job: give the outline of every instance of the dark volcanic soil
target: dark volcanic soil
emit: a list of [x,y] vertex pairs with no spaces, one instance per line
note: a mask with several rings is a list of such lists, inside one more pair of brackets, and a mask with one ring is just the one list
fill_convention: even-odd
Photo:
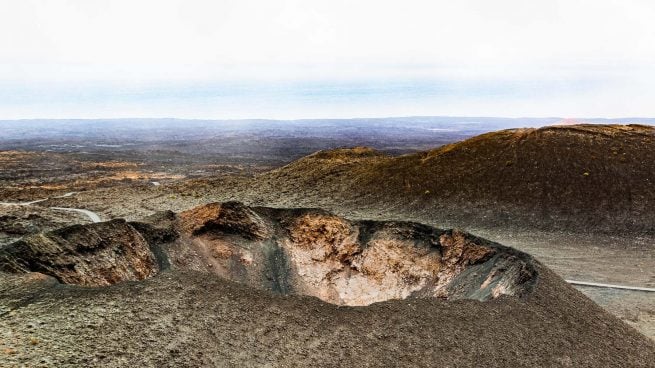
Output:
[[465,227],[487,227],[520,226],[544,230],[559,229],[586,231],[652,233],[655,228],[655,158],[655,127],[637,125],[574,125],[548,127],[537,129],[513,129],[490,133],[428,151],[396,157],[392,157],[367,148],[344,149],[319,152],[261,176],[253,183],[251,191],[269,202],[274,193],[285,192],[288,202],[309,203],[325,203],[328,208],[336,204],[350,208],[391,207],[408,213],[422,213]]
[[[42,250],[69,244],[69,263],[51,263],[85,275],[112,272],[105,268],[77,268],[78,264],[112,250],[118,264],[137,263],[139,259],[154,259],[163,270],[141,281],[125,281],[98,288],[64,284],[40,273],[0,274],[0,360],[3,366],[91,366],[114,367],[136,365],[150,367],[249,366],[366,366],[613,367],[652,367],[655,360],[655,344],[595,304],[529,256],[472,236],[410,223],[351,222],[323,211],[249,208],[237,203],[207,205],[181,214],[161,213],[137,223],[110,222],[63,229],[47,236],[48,241],[14,244],[9,248],[30,249],[43,261]],[[251,282],[248,276],[237,284],[218,276],[214,267],[230,265],[229,258],[242,264],[238,269],[225,268],[227,277],[243,275],[244,269],[257,277],[267,274],[266,259],[259,265],[258,250],[267,255],[266,248],[275,245],[289,262],[288,285],[318,286],[293,280],[298,275],[301,281],[327,263],[336,275],[359,262],[366,263],[365,252],[378,249],[376,266],[391,266],[383,275],[413,276],[433,282],[443,278],[457,290],[504,285],[503,292],[479,299],[475,294],[461,294],[465,299],[415,293],[403,300],[390,300],[359,307],[343,306]],[[71,244],[88,236],[98,240],[92,250],[77,248]],[[138,255],[120,250],[141,246],[145,240],[153,253]],[[422,264],[433,271],[458,271],[453,274],[415,274]],[[513,278],[512,266],[531,270],[527,278]],[[353,268],[348,275],[376,276],[375,270]],[[395,285],[415,285],[417,279],[400,277]],[[211,253],[201,252],[196,241],[202,241]],[[68,283],[82,283],[74,278],[60,279]],[[309,250],[310,258],[293,253]],[[503,264],[497,255],[508,255]],[[427,260],[410,259],[417,254]],[[129,236],[135,230],[142,236]],[[477,267],[491,262],[492,267]],[[352,292],[367,292],[355,287]]]
[[574,367],[652,367],[655,360],[655,344],[600,308],[546,269],[539,266],[540,280],[534,293],[523,299],[506,297],[486,302],[468,300],[450,301],[423,299],[384,302],[365,307],[339,307],[310,297],[274,295],[198,272],[165,272],[143,282],[126,282],[103,288],[85,288],[61,285],[48,280],[15,281],[15,277],[2,279],[3,302],[15,294],[29,295],[0,317],[3,366],[19,365],[124,367],[136,365],[146,367],[255,366],[310,366],[339,367],[343,366]]

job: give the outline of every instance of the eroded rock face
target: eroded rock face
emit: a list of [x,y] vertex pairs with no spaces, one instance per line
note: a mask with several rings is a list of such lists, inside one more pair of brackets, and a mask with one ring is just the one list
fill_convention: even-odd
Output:
[[[433,297],[449,299],[470,298],[486,300],[505,295],[521,296],[531,291],[537,276],[530,257],[506,247],[477,238],[459,231],[445,231],[421,224],[404,222],[351,221],[320,210],[306,209],[292,209],[250,208],[238,203],[213,203],[180,214],[179,226],[183,244],[193,249],[209,271],[225,278],[281,293],[311,295],[337,305],[365,305],[391,299],[404,299],[410,297]],[[185,269],[190,260],[176,261],[173,253],[172,265]]]
[[537,275],[532,258],[527,255],[456,230],[445,231],[422,224],[407,222],[352,221],[318,209],[278,209],[246,206],[237,202],[207,204],[176,215],[170,211],[158,213],[138,222],[127,223],[122,220],[86,225],[78,225],[30,236],[0,249],[0,272],[38,272],[52,276],[62,283],[84,285],[108,285],[127,280],[142,280],[168,268],[212,273],[220,277],[277,293],[315,296],[332,304],[359,306],[392,299],[418,298],[469,299],[487,300],[507,295],[520,297],[532,291]]
[[182,230],[188,233],[195,235],[205,233],[214,229],[219,229],[224,233],[234,233],[246,238],[255,240],[265,238],[270,236],[268,229],[264,221],[254,212],[249,208],[238,202],[228,202],[224,203],[213,203],[191,209],[180,214],[180,222]]
[[157,264],[148,244],[138,231],[123,220],[113,220],[108,222],[85,225],[76,225],[49,232],[32,235],[0,249],[0,270],[6,272],[40,272],[54,277],[62,283],[90,286],[108,285],[127,280],[142,280],[155,274],[158,270]]

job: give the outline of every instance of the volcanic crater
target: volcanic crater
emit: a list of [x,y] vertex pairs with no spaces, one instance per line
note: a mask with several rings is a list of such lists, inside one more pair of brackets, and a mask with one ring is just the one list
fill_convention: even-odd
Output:
[[314,296],[326,302],[339,305],[360,306],[393,299],[424,298],[489,300],[505,295],[520,297],[530,293],[538,277],[532,258],[525,254],[457,230],[442,230],[418,223],[386,221],[352,221],[318,209],[281,209],[246,206],[238,202],[209,203],[178,214],[163,211],[139,222],[128,223],[122,220],[86,225],[77,225],[50,232],[27,237],[0,250],[0,269],[6,272],[39,272],[52,276],[62,283],[86,286],[102,286],[130,280],[142,280],[165,270],[191,270],[212,273],[220,277],[279,294]]

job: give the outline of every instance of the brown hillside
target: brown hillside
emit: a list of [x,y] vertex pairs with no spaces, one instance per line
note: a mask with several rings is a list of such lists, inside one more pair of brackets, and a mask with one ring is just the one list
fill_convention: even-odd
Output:
[[[139,222],[114,221],[69,227],[10,245],[0,262],[0,282],[0,366],[109,367],[351,367],[654,367],[655,343],[606,312],[529,255],[458,230],[448,231],[413,222],[349,220],[319,209],[286,209],[246,206],[238,202],[211,203],[176,214],[164,211]],[[162,267],[141,277],[112,278],[111,282],[83,282],[121,268],[87,267],[90,259],[137,264],[139,259],[157,260]],[[67,250],[66,258],[47,252],[58,247]],[[142,252],[141,257],[127,257],[136,244]],[[92,248],[81,246],[95,238]]]
[[397,157],[391,157],[358,148],[346,155],[346,150],[319,152],[258,178],[254,187],[260,193],[275,191],[289,197],[282,200],[303,203],[309,198],[329,206],[336,203],[358,207],[384,204],[411,214],[429,212],[431,216],[459,225],[494,225],[506,224],[544,228],[652,231],[655,225],[655,159],[655,129],[649,126],[635,125],[569,125],[530,129],[513,129],[489,133],[429,151]]

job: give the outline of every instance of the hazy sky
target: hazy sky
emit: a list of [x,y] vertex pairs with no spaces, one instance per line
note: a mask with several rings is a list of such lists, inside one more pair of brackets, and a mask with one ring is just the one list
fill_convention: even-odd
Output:
[[300,118],[423,115],[613,117],[630,116],[655,116],[655,0],[494,0],[446,1],[324,0],[236,0],[232,1],[210,0],[0,0],[0,119],[85,117]]

